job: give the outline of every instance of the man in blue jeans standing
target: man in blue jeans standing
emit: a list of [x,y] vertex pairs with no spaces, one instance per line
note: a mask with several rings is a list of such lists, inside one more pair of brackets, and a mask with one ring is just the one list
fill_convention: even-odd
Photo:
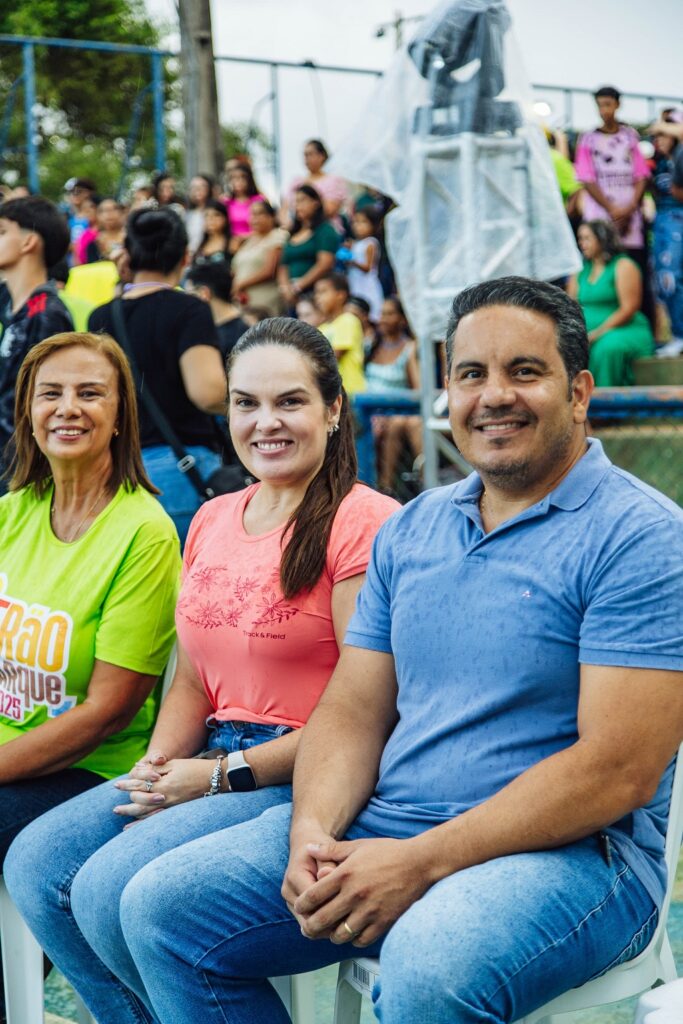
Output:
[[380,531],[338,667],[301,738],[294,776],[294,806],[275,805],[253,821],[187,843],[149,863],[127,884],[119,908],[123,937],[144,989],[144,1002],[158,1024],[285,1024],[288,1017],[266,977],[312,970],[362,952],[381,957],[381,979],[374,1012],[386,1024],[477,1024],[514,1021],[556,996],[640,952],[656,927],[665,884],[663,849],[674,756],[683,734],[683,513],[671,501],[610,463],[597,440],[585,436],[591,386],[585,325],[578,304],[550,284],[508,277],[467,289],[456,298],[447,334],[449,416],[457,445],[476,471],[462,483],[426,492],[390,519]]

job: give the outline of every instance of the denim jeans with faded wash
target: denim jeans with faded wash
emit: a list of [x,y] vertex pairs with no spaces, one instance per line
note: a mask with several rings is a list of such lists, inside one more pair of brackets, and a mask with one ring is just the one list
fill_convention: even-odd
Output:
[[[109,783],[63,805],[26,828],[9,850],[5,876],[11,895],[46,951],[78,990],[98,1020],[113,1024],[286,1024],[290,1020],[267,978],[313,970],[359,954],[353,947],[305,937],[280,896],[289,854],[290,786],[277,786],[243,794],[229,793],[166,809],[123,832],[111,809],[122,797]],[[608,865],[594,836],[561,848],[501,857],[456,873],[438,882],[403,914],[387,934],[362,953],[381,957],[381,979],[374,996],[376,1016],[385,1024],[501,1024],[518,1019],[555,996],[637,955],[649,943],[659,915],[648,893],[615,849]],[[219,724],[209,744],[238,749],[278,734],[269,727]],[[374,838],[355,823],[345,838]]]
[[[113,807],[126,801],[126,795],[107,782],[42,816],[20,834],[7,855],[5,880],[13,899],[49,957],[80,993],[97,1020],[111,1024],[138,1024],[152,1020],[145,1006],[146,993],[121,932],[118,900],[129,879],[151,859],[192,839],[219,831],[224,837],[231,826],[258,815],[268,807],[291,800],[291,786],[282,785],[245,793],[225,793],[172,807],[136,823],[133,828],[122,831],[128,820],[113,813]],[[288,727],[213,721],[208,746],[234,750],[247,749],[292,731]],[[185,898],[202,905],[205,899],[201,869]],[[230,862],[229,842],[221,845],[216,856]],[[212,769],[207,761],[207,789]]]
[[655,275],[658,297],[666,305],[671,323],[671,329],[673,337],[683,340],[683,207],[678,208],[658,210],[654,225],[654,243],[653,250]]

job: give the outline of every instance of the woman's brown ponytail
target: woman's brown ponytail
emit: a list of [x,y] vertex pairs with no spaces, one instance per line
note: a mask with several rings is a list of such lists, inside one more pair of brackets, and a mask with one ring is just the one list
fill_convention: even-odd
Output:
[[289,599],[301,591],[313,589],[324,570],[328,544],[334,518],[341,502],[357,481],[357,460],[352,416],[347,395],[344,391],[335,354],[328,340],[316,328],[295,319],[279,317],[259,321],[239,339],[227,362],[228,379],[233,362],[244,351],[262,345],[285,345],[302,353],[310,362],[316,383],[326,406],[330,407],[338,396],[343,395],[338,429],[329,434],[323,464],[309,485],[303,499],[288,521],[283,536],[285,543],[280,565],[280,578],[283,595]]

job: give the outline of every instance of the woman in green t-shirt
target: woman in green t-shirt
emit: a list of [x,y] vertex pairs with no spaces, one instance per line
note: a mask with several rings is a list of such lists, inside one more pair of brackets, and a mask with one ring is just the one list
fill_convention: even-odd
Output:
[[568,291],[581,305],[586,321],[590,345],[589,368],[598,387],[615,387],[632,385],[634,381],[632,365],[634,359],[648,357],[654,353],[655,343],[649,323],[640,309],[642,297],[642,280],[639,267],[622,252],[618,236],[613,226],[606,221],[594,220],[580,225],[578,232],[578,243],[584,257],[584,266],[579,275],[570,282]]
[[284,300],[290,308],[295,306],[299,295],[312,289],[316,281],[333,268],[336,252],[339,245],[339,236],[331,224],[326,220],[320,195],[311,185],[301,184],[295,194],[295,216],[289,241],[283,248],[278,274],[278,284]]
[[19,830],[46,810],[126,770],[145,751],[153,723],[155,706],[151,694],[174,642],[174,609],[180,569],[179,542],[173,524],[154,496],[157,492],[145,474],[139,444],[135,389],[124,353],[109,336],[66,332],[45,340],[29,351],[16,379],[15,450],[9,493],[0,499],[0,859]]

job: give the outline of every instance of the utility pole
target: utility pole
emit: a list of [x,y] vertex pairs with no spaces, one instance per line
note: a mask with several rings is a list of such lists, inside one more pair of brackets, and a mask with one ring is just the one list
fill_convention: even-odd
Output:
[[181,41],[181,67],[185,134],[185,172],[188,180],[197,173],[206,173],[217,176],[222,172],[222,150],[221,146],[211,24],[210,0],[177,0]]

